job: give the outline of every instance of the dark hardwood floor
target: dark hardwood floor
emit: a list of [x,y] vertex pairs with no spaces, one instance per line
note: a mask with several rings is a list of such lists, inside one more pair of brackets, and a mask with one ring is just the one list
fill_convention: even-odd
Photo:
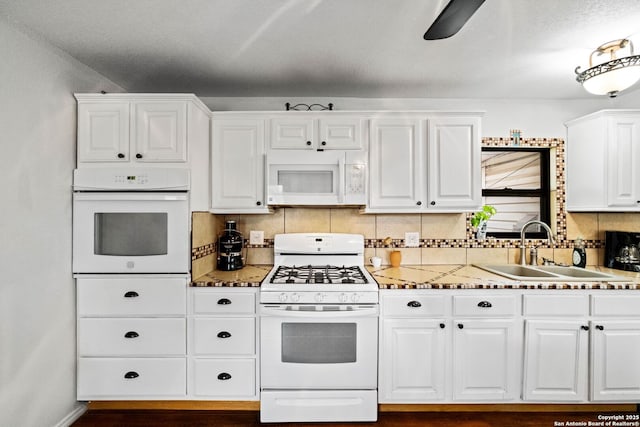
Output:
[[577,425],[588,425],[603,420],[598,416],[607,415],[631,416],[638,413],[612,412],[595,413],[575,412],[380,412],[378,422],[352,423],[274,423],[264,424],[259,422],[259,411],[183,410],[109,410],[91,409],[74,423],[72,427],[149,427],[158,426],[181,427],[234,427],[269,426],[274,427],[289,426],[304,427],[308,426],[345,427],[460,427],[553,427]]

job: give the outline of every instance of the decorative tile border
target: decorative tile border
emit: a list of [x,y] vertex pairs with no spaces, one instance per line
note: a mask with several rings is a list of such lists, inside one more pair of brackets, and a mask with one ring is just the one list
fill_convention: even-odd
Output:
[[217,243],[211,243],[196,248],[192,248],[191,255],[191,259],[192,261],[208,256],[217,252]]

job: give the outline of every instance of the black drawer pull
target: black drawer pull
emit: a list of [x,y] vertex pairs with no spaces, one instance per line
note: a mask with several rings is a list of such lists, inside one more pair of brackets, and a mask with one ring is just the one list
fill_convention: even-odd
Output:
[[133,291],[129,291],[124,294],[125,299],[126,298],[132,298],[139,297],[139,294],[137,292]]
[[139,375],[137,372],[133,371],[130,371],[124,374],[124,376],[125,379],[134,379],[139,377]]
[[457,325],[459,329],[463,329],[464,327],[464,325],[460,323]]
[[414,301],[416,300],[408,302],[407,306],[414,308],[416,308],[421,307],[421,303],[418,301]]
[[445,328],[445,324],[444,323],[440,323],[439,326],[442,330],[443,329]]
[[477,306],[483,308],[488,308],[492,307],[492,304],[488,301],[482,301],[478,303]]
[[216,377],[220,380],[228,380],[232,378],[232,376],[228,373],[225,372],[221,373]]
[[228,305],[232,303],[231,300],[230,300],[226,298],[222,298],[217,301],[218,306],[219,305]]
[[137,153],[135,157],[138,159],[140,159],[144,156],[142,154],[138,153]]
[[604,330],[604,326],[600,325],[596,325],[596,329],[600,330],[600,331]]
[[121,159],[126,157],[125,156],[123,153],[118,153],[117,156],[117,158]]
[[583,325],[581,327],[582,330],[587,331],[589,330],[589,326]]
[[311,146],[312,144],[312,142],[311,141],[307,141],[306,144],[307,146]]
[[127,338],[135,338],[139,337],[139,334],[137,332],[133,331],[128,331],[130,332],[125,333],[124,337]]
[[218,339],[219,338],[230,338],[231,336],[232,335],[228,332],[226,331],[222,331],[217,334]]

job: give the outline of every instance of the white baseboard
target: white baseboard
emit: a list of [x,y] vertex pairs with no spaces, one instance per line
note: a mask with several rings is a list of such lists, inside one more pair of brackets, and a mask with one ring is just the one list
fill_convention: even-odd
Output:
[[53,427],[68,427],[72,424],[86,412],[87,408],[87,404],[84,402],[79,402],[74,409],[61,420]]

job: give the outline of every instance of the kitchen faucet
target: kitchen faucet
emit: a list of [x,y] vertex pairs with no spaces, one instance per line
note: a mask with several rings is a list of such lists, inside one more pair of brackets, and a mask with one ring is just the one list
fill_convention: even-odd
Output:
[[[537,224],[542,226],[546,230],[547,234],[548,241],[550,246],[554,245],[555,241],[553,233],[547,224],[541,221],[537,220],[533,220],[524,224],[521,230],[521,241],[520,248],[521,252],[520,263],[522,265],[526,265],[526,257],[525,234],[526,230],[529,226]],[[537,265],[537,252],[535,247],[532,247],[531,254],[531,259],[530,261],[531,265]]]

